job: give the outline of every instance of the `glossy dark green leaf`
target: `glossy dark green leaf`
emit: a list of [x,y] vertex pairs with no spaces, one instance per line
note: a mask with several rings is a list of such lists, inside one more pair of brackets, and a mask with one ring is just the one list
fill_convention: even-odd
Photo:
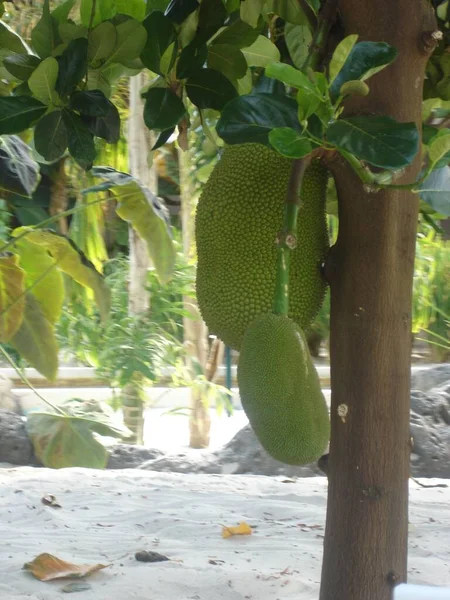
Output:
[[109,111],[112,104],[110,100],[109,101],[101,90],[90,90],[88,91],[75,92],[70,99],[70,108],[79,112],[84,115],[96,117],[105,116]]
[[172,127],[160,133],[154,145],[151,149],[152,151],[156,150],[164,145],[169,139],[174,132],[176,127]]
[[186,82],[186,91],[190,100],[200,109],[211,108],[215,110],[220,110],[231,100],[237,96],[237,91],[229,79],[219,72],[212,69],[207,68],[199,71],[190,77]]
[[186,115],[186,109],[180,98],[168,88],[152,88],[145,95],[145,102],[143,115],[146,126],[151,130],[156,130],[163,131],[175,126]]
[[434,170],[421,185],[419,194],[422,200],[428,204],[437,212],[445,216],[450,217],[450,167],[446,166],[442,168]]
[[224,28],[213,40],[213,44],[227,44],[239,49],[251,46],[256,40],[261,32],[262,27],[258,26],[254,28],[237,18],[234,22]]
[[72,95],[70,103],[71,108],[81,113],[83,119],[94,136],[103,138],[109,143],[116,143],[120,136],[120,115],[115,105],[99,90],[86,91],[78,92]]
[[47,107],[42,103],[30,96],[14,96],[12,97],[0,97],[0,135],[20,133],[27,129],[46,112]]
[[34,49],[41,58],[45,58],[51,56],[56,47],[61,43],[61,40],[58,31],[58,22],[56,18],[50,14],[49,0],[44,0],[42,11],[42,16],[34,28],[31,33],[31,42]]
[[34,144],[36,151],[48,161],[53,161],[59,159],[64,153],[68,145],[68,139],[66,126],[63,119],[63,115],[61,110],[55,110],[42,117],[35,127],[34,136]]
[[268,77],[264,74],[261,74],[256,81],[254,87],[254,93],[259,94],[265,93],[284,96],[285,94],[285,86],[279,81],[275,79]]
[[274,128],[269,134],[269,141],[272,147],[280,154],[287,157],[295,159],[301,158],[309,154],[313,149],[312,145],[309,139],[291,128]]
[[80,166],[86,170],[91,168],[96,155],[93,135],[81,118],[77,114],[72,111],[64,109],[63,113],[63,117],[68,133],[68,146],[71,156],[77,161]]
[[216,128],[218,134],[227,144],[235,144],[249,142],[256,142],[268,145],[268,135],[271,130],[278,127],[290,127],[299,130],[299,123],[297,117],[297,103],[293,99],[283,96],[279,97],[263,93],[265,94],[253,94],[241,96],[229,102],[222,112]]
[[208,55],[208,49],[206,43],[198,43],[196,39],[183,49],[180,55],[177,65],[177,70],[176,74],[178,79],[184,79],[192,75],[204,66]]
[[409,165],[417,154],[419,147],[419,134],[415,123],[401,123],[387,116],[362,116],[341,119],[334,122],[327,128],[327,141],[336,146],[377,167],[389,169],[399,168]]
[[57,58],[59,65],[59,69],[58,78],[56,84],[56,91],[62,96],[70,94],[86,75],[88,66],[88,40],[85,38],[80,38],[70,41],[66,50]]
[[144,19],[143,24],[147,33],[147,39],[146,44],[141,53],[140,57],[145,66],[155,73],[162,74],[161,67],[161,58],[172,43],[176,38],[176,32],[172,21],[161,12],[155,10]]
[[360,79],[364,80],[381,70],[394,61],[398,54],[397,50],[392,46],[383,42],[359,42],[354,45],[344,65],[335,78],[330,88],[330,96],[334,101],[339,95],[339,91],[344,82]]
[[177,24],[181,24],[187,17],[199,7],[199,3],[195,0],[171,0],[164,13],[171,21]]
[[1,51],[0,66],[1,68],[1,58],[6,55],[13,53],[23,55],[28,54],[29,50],[27,47],[25,42],[19,34],[14,31],[14,29],[4,22],[0,21],[0,47]]
[[7,71],[13,75],[13,76],[22,81],[27,81],[33,72],[41,62],[39,58],[33,55],[19,54],[14,54],[4,58],[3,63]]
[[198,25],[197,28],[197,33],[196,37],[201,41],[205,42],[211,38],[224,24],[228,16],[226,9],[222,0],[202,0],[200,4]]
[[220,72],[228,78],[233,83],[245,76],[247,69],[247,63],[243,54],[240,50],[229,44],[214,44],[209,46],[207,63],[208,67]]

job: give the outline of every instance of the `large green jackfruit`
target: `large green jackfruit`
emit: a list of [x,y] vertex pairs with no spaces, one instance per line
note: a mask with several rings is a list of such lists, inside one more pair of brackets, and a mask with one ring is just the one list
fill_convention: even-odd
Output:
[[[196,238],[198,258],[196,288],[200,311],[210,331],[232,348],[239,349],[246,329],[256,316],[271,311],[274,302],[277,251],[276,238],[282,227],[284,204],[292,161],[259,144],[245,144],[227,147],[211,175],[199,200],[196,217]],[[318,160],[308,167],[303,181],[297,231],[297,248],[291,253],[290,274],[289,316],[305,330],[320,310],[326,288],[320,267],[329,247],[325,207],[328,173]]]
[[238,381],[242,405],[251,425],[261,444],[272,457],[284,463],[295,465],[305,464],[315,461],[324,453],[329,439],[330,431],[328,409],[320,387],[319,377],[312,362],[305,336],[301,329],[288,317],[271,314],[266,314],[258,317],[250,324],[243,339],[238,366]]

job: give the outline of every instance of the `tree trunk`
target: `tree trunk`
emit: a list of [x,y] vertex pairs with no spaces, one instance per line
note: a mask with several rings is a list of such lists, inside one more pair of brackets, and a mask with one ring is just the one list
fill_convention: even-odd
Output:
[[[138,92],[145,83],[145,74],[140,74],[130,79],[129,118],[128,122],[129,166],[130,174],[138,179],[155,194],[157,194],[157,178],[154,168],[148,168],[148,158],[151,146],[150,134],[143,120],[143,103]],[[145,289],[150,262],[146,244],[130,225],[129,230],[129,315],[139,315],[148,311],[150,307],[150,293]],[[145,392],[145,378],[139,373],[135,373],[123,391],[122,401],[125,425],[132,431],[133,437],[127,439],[127,443],[142,444],[143,439]]]
[[[331,285],[331,379],[332,397],[331,412],[332,430],[328,473],[329,481],[328,503],[320,600],[389,600],[393,585],[407,580],[408,487],[410,448],[409,418],[410,410],[411,302],[416,229],[418,213],[418,197],[406,191],[394,190],[368,194],[350,170],[343,165],[335,165],[334,171],[339,199],[339,236],[326,264],[326,273]],[[422,85],[427,54],[423,47],[422,34],[435,28],[431,6],[420,0],[339,0],[340,11],[347,34],[358,33],[361,40],[389,42],[399,50],[396,62],[369,81],[371,92],[367,98],[349,106],[348,113],[389,115],[401,121],[421,121]],[[405,183],[413,180],[420,166],[419,157],[400,182]]]
[[[184,334],[184,342],[187,352],[187,365],[192,376],[194,376],[194,370],[192,366],[192,360],[197,360],[205,372],[208,358],[208,347],[207,328],[201,317],[195,298],[184,297],[184,307],[192,316],[183,318]],[[179,149],[178,153],[180,178],[183,249],[185,256],[189,259],[195,254],[194,238],[195,194],[189,173],[190,167],[190,159],[189,150],[183,151]],[[209,446],[211,421],[209,413],[209,406],[196,386],[191,386],[191,410],[189,423],[190,435],[190,448],[205,448]]]

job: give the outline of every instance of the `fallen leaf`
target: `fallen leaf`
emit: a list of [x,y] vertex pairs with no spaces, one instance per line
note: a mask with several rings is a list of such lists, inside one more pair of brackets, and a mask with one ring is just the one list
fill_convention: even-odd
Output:
[[225,562],[224,560],[214,559],[209,559],[209,564],[213,565],[217,565],[224,564]]
[[137,561],[150,563],[153,562],[159,562],[171,560],[166,556],[161,554],[153,551],[148,551],[142,550],[144,551],[139,551],[135,553],[135,558]]
[[43,553],[36,557],[33,561],[24,564],[23,569],[29,571],[38,579],[42,581],[48,581],[61,578],[77,578],[86,577],[97,571],[105,568],[110,565],[95,564],[97,565],[78,565],[66,562],[48,553]]
[[53,494],[47,494],[41,498],[41,502],[45,505],[55,508],[61,508],[61,506],[58,502],[56,498]]
[[222,531],[222,538],[228,538],[237,535],[251,535],[253,531],[251,527],[245,522],[241,522],[238,526],[234,527],[223,526]]
[[86,591],[92,588],[93,587],[89,584],[84,582],[74,582],[74,583],[67,584],[67,585],[60,589],[64,593],[73,593],[82,591]]

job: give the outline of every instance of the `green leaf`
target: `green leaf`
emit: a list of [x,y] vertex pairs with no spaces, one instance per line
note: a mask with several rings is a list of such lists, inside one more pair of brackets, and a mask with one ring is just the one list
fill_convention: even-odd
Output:
[[249,94],[252,90],[253,82],[252,72],[250,68],[247,68],[245,75],[241,78],[237,80],[237,88],[239,95]]
[[266,4],[266,9],[268,13],[272,13],[279,16],[287,23],[291,24],[304,25],[308,25],[308,20],[303,11],[300,3],[296,0],[269,0]]
[[161,58],[160,66],[161,74],[166,77],[168,75],[175,63],[176,58],[177,54],[177,47],[176,42],[173,42],[167,49],[164,53]]
[[60,318],[64,301],[65,292],[63,276],[55,260],[50,255],[45,248],[31,242],[26,238],[21,238],[15,243],[14,248],[20,259],[20,265],[25,273],[25,284],[26,288],[30,288],[29,293],[33,295],[38,302],[46,318],[51,324],[55,324]]
[[189,43],[193,42],[196,36],[197,29],[199,17],[199,8],[197,3],[196,11],[195,9],[186,19],[180,26],[178,32],[178,41],[181,48],[183,48],[189,44]]
[[13,97],[0,97],[0,135],[7,134],[21,133],[27,129],[46,112],[47,108],[46,106],[31,96],[17,96]]
[[186,109],[183,103],[180,99],[173,91],[168,88],[151,88],[145,95],[145,102],[143,115],[146,126],[151,130],[156,130],[163,131],[175,126],[186,114]]
[[3,63],[8,72],[21,81],[27,81],[33,72],[41,62],[39,58],[33,55],[23,55],[15,54],[4,58]]
[[96,154],[95,146],[92,134],[79,116],[72,111],[63,109],[63,117],[68,133],[68,146],[70,154],[77,161],[80,166],[86,170],[90,169],[95,158]]
[[59,35],[63,43],[67,43],[74,39],[77,39],[81,37],[87,37],[88,29],[81,25],[76,25],[67,21],[66,23],[61,23],[58,28]]
[[52,11],[51,15],[60,23],[65,23],[69,17],[71,11],[75,4],[75,0],[67,0],[61,4],[55,9]]
[[56,85],[57,92],[62,96],[70,94],[86,75],[88,67],[88,40],[84,38],[79,38],[71,41],[66,49],[58,58],[59,70],[58,79]]
[[265,71],[265,75],[278,80],[290,86],[300,89],[304,89],[315,95],[321,99],[321,94],[317,86],[311,81],[307,75],[289,65],[279,62],[273,62],[266,67]]
[[62,157],[68,146],[68,139],[67,130],[63,118],[63,114],[61,110],[55,110],[44,116],[37,124],[34,133],[34,142],[35,148],[40,155],[44,157],[47,161],[54,161]]
[[293,99],[283,96],[278,97],[271,94],[263,93],[241,96],[229,102],[223,111],[216,128],[218,134],[227,144],[235,144],[249,142],[268,143],[268,135],[273,128],[286,127],[299,128],[297,116],[297,103]]
[[257,39],[260,33],[260,27],[252,27],[240,19],[235,19],[231,24],[224,28],[214,37],[213,44],[230,45],[234,46],[236,48],[240,49],[251,46]]
[[273,42],[264,36],[259,35],[256,41],[251,46],[242,49],[242,51],[249,67],[265,67],[272,62],[280,60],[280,54],[278,49]]
[[305,0],[306,2],[310,7],[313,11],[315,15],[317,15],[320,9],[321,5],[321,0]]
[[397,50],[388,44],[383,42],[359,42],[353,46],[344,64],[336,75],[330,88],[330,94],[333,100],[339,98],[339,90],[345,82],[353,80],[366,80],[383,69],[395,60],[398,54]]
[[183,48],[183,49],[178,60],[176,75],[178,79],[185,79],[203,67],[207,59],[208,53],[208,49],[205,43],[199,43],[195,40]]
[[295,67],[301,69],[308,55],[309,46],[312,42],[313,36],[309,25],[293,25],[288,23],[285,27],[285,42],[289,52],[292,61]]
[[242,0],[240,4],[240,19],[252,27],[256,27],[258,23],[262,10],[264,4],[264,0]]
[[216,70],[206,68],[199,71],[187,79],[186,84],[186,91],[189,98],[199,109],[210,108],[216,110],[220,110],[231,100],[237,96],[237,92],[230,80]]
[[[94,17],[92,24],[94,27],[102,21],[106,21],[113,18],[117,13],[116,1],[112,2],[111,0],[96,0],[95,6]],[[80,15],[82,24],[87,28],[90,24],[93,4],[93,0],[81,0],[80,7]]]
[[120,137],[120,117],[117,107],[99,90],[86,91],[78,92],[72,95],[70,103],[71,108],[81,113],[84,121],[93,135],[104,139],[109,143],[116,143]]
[[269,141],[273,148],[280,154],[287,157],[295,159],[301,158],[309,154],[313,150],[311,143],[308,138],[299,134],[298,132],[291,128],[276,128],[269,132]]
[[31,158],[30,147],[18,136],[12,135],[0,137],[0,196],[6,199],[11,194],[25,198],[30,198],[38,185],[40,172],[38,164]]
[[103,92],[106,97],[111,97],[111,82],[107,75],[105,71],[101,69],[96,69],[88,71],[87,86],[87,90],[99,90]]
[[[19,260],[16,255],[8,253],[2,253],[0,256],[0,343],[6,343],[14,336],[21,326],[23,318],[25,306],[25,295],[21,296],[24,292],[25,288],[25,274],[23,270],[19,265]],[[18,301],[19,295],[21,297]]]
[[196,0],[170,0],[170,1],[165,11],[165,15],[172,21],[177,24],[181,25],[199,6],[199,2]]
[[29,49],[24,41],[10,26],[3,22],[0,22],[0,48],[2,51],[6,50],[21,55],[25,55],[29,53]]
[[105,167],[94,167],[93,175],[106,180],[106,184],[85,190],[85,193],[101,189],[109,189],[119,202],[116,211],[119,217],[130,223],[147,245],[149,255],[155,267],[157,275],[162,283],[167,282],[172,276],[175,258],[175,251],[170,230],[170,226],[164,206],[161,201],[152,194],[148,189],[141,185],[139,181],[127,174],[121,173],[111,168]]
[[442,168],[434,170],[420,186],[419,194],[422,200],[428,204],[437,212],[445,216],[450,217],[450,167],[446,166]]
[[106,97],[102,91],[98,90],[76,92],[71,96],[70,103],[70,108],[79,112],[84,115],[95,117],[101,117],[107,115],[113,105],[111,101]]
[[207,42],[224,24],[228,17],[226,9],[222,0],[202,0],[200,4],[199,13],[199,18],[196,37],[200,42]]
[[91,67],[95,69],[102,65],[112,54],[117,43],[117,34],[116,29],[112,23],[108,21],[101,23],[92,30],[88,40],[88,60]]
[[121,14],[128,15],[139,21],[143,21],[145,17],[146,13],[146,2],[142,0],[114,0],[116,6],[117,14]]
[[24,314],[22,324],[16,333],[9,342],[19,353],[24,358],[36,369],[50,381],[54,381],[56,377],[58,368],[58,349],[52,325],[49,322],[45,316],[38,302],[32,294],[26,294]]
[[57,97],[55,90],[59,70],[58,61],[52,57],[48,57],[41,62],[28,79],[28,86],[35,97],[41,102],[47,105],[53,104],[56,101]]
[[33,444],[35,455],[45,467],[55,469],[73,467],[104,469],[108,461],[108,452],[105,446],[94,436],[94,432],[104,436],[121,438],[130,435],[129,429],[115,422],[112,411],[107,410],[105,405],[90,407],[95,401],[85,401],[78,399],[73,399],[61,405],[65,414],[41,410],[30,413],[27,418],[27,430]]
[[428,153],[430,164],[430,169],[435,168],[435,166],[450,150],[450,130],[440,130],[430,141],[428,145]]
[[109,311],[110,301],[110,292],[101,275],[95,268],[77,248],[71,240],[50,230],[34,229],[27,227],[19,227],[12,231],[12,237],[17,237],[23,233],[27,232],[26,239],[33,243],[43,247],[53,258],[58,263],[58,268],[78,283],[93,290],[96,302],[101,316],[103,320],[107,317]]
[[400,123],[387,116],[362,116],[358,117],[351,117],[334,121],[327,129],[327,141],[336,146],[377,167],[389,169],[401,168],[410,164],[418,152],[419,146],[419,134],[415,123]]
[[176,38],[176,32],[172,21],[161,12],[155,11],[146,17],[143,23],[147,36],[145,45],[141,53],[140,57],[145,66],[155,73],[162,74],[160,66],[162,57],[168,48]]
[[242,51],[228,44],[214,44],[209,47],[207,63],[208,67],[217,70],[227,77],[233,84],[238,79],[243,78],[247,71],[247,63]]
[[44,0],[42,12],[42,17],[34,28],[31,33],[31,38],[32,46],[41,58],[50,57],[55,49],[61,42],[58,31],[58,22],[56,18],[50,14],[49,4],[49,0]]
[[151,149],[151,151],[153,151],[161,147],[168,141],[175,130],[175,126],[171,128],[161,132],[158,137],[154,145]]
[[353,34],[346,37],[339,43],[334,52],[329,65],[329,79],[330,85],[334,81],[346,62],[349,56],[359,37],[357,34]]
[[116,45],[112,53],[106,63],[116,62],[126,66],[132,66],[132,61],[140,56],[146,44],[147,38],[147,34],[146,30],[141,23],[134,19],[130,19],[116,26],[117,40]]

